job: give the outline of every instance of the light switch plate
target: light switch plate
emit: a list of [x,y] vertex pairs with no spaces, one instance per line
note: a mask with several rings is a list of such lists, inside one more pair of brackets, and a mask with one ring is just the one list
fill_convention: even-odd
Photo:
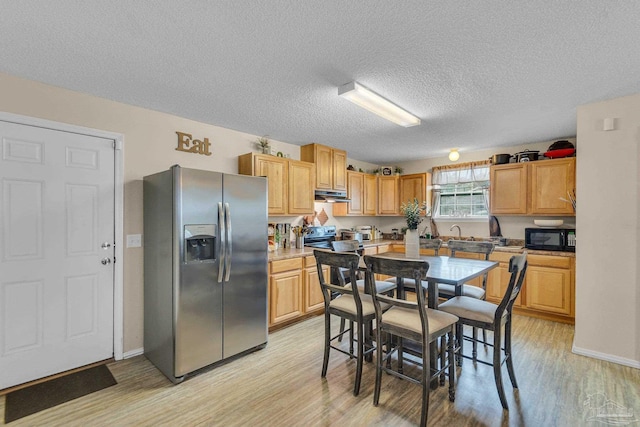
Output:
[[142,235],[140,234],[134,234],[130,235],[127,235],[126,244],[127,248],[140,247],[142,246]]

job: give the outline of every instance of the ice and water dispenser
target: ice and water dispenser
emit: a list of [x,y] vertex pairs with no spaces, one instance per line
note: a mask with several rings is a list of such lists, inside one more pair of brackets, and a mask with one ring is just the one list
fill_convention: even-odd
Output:
[[185,250],[185,263],[198,263],[216,260],[215,248],[216,240],[216,224],[192,224],[184,226]]

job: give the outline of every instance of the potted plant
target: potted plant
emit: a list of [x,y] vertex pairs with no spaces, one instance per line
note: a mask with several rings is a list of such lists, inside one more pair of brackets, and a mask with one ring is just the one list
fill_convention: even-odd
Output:
[[256,140],[256,144],[261,148],[263,154],[270,154],[270,142],[267,135],[264,136],[260,137]]
[[373,174],[378,175],[380,174],[380,170],[381,169],[377,168],[373,170],[372,173]]
[[400,166],[395,166],[395,169],[394,170],[396,175],[399,175],[403,173],[403,168],[399,167]]
[[420,203],[416,197],[414,200],[402,203],[400,209],[405,218],[407,225],[407,229],[405,233],[405,253],[407,257],[414,258],[419,258],[419,237],[418,226],[423,219],[420,215],[422,210],[426,208],[425,203]]

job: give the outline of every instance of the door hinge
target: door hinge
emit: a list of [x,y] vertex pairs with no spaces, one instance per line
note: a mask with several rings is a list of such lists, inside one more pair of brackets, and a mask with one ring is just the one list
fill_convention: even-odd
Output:
[[117,139],[115,140],[114,140],[112,145],[115,150],[122,150],[122,140],[118,139]]

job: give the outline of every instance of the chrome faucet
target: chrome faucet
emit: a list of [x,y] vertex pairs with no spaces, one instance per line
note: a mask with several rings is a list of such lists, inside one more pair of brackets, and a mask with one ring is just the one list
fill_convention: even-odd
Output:
[[454,228],[457,228],[458,232],[458,240],[461,240],[461,229],[459,225],[455,224],[450,227],[450,231],[453,231]]

